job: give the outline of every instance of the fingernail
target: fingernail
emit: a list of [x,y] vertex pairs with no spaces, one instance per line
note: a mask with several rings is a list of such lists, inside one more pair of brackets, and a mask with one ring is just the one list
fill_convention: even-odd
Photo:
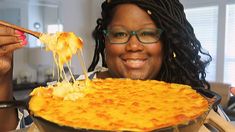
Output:
[[25,38],[21,43],[21,45],[25,46],[25,44],[26,46],[28,42]]
[[20,36],[18,38],[23,41],[24,40],[26,39],[26,36],[24,35]]
[[15,30],[15,33],[21,36],[22,34],[23,36],[24,32],[17,30]]

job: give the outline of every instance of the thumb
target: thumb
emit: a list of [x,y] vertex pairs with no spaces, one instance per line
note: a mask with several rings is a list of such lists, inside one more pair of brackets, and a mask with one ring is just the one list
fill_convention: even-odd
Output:
[[17,49],[24,47],[25,46],[21,44],[23,43],[14,43],[16,44],[12,44],[1,46],[0,49],[0,56],[4,56],[5,54],[10,53]]

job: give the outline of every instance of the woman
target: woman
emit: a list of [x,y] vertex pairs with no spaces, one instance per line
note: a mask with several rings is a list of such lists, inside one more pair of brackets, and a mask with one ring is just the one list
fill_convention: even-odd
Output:
[[[92,63],[88,71],[93,71],[98,63],[100,54],[102,58],[102,66],[108,68],[108,70],[103,72],[98,71],[96,72],[96,77],[101,78],[105,78],[109,77],[118,78],[147,79],[153,79],[190,85],[194,87],[202,87],[209,88],[209,85],[205,79],[206,75],[205,68],[211,60],[210,54],[202,52],[201,44],[196,38],[192,27],[187,20],[183,11],[183,7],[178,0],[107,0],[102,5],[102,18],[97,20],[97,26],[93,34],[96,42],[96,46]],[[23,33],[6,27],[0,26],[0,43],[1,47],[0,70],[0,100],[13,100],[11,83],[12,79],[12,53],[15,49],[23,47],[25,44],[25,38]],[[18,123],[18,128],[21,124],[22,118],[18,119],[16,110],[10,110],[0,111],[0,128],[7,130],[15,129]],[[201,60],[201,56],[207,57],[206,61]]]
[[[172,82],[186,84],[196,87],[209,87],[209,85],[205,79],[206,74],[205,72],[205,68],[211,60],[211,56],[207,53],[202,52],[201,45],[195,36],[193,29],[187,20],[183,11],[183,7],[178,0],[169,1],[165,0],[127,0],[110,0],[102,4],[102,19],[98,19],[97,24],[98,24],[94,32],[94,36],[96,41],[96,46],[94,58],[89,70],[89,71],[93,71],[99,60],[99,55],[102,56],[103,67],[108,67],[108,72],[106,72],[105,77],[127,77],[137,79],[151,79],[162,80],[168,82]],[[201,60],[202,56],[208,59],[205,61]],[[128,3],[125,6],[121,6],[121,3]]]

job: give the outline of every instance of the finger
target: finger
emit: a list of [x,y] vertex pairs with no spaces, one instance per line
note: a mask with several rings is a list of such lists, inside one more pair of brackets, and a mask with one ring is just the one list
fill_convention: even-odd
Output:
[[11,28],[4,26],[0,25],[0,35],[7,35],[5,36],[12,35],[16,35],[15,30]]
[[12,66],[12,62],[13,54],[11,53],[9,53],[3,56],[0,56],[0,76],[4,75],[10,70]]
[[17,36],[19,37],[13,36],[0,36],[0,46],[5,45],[19,43],[25,40],[26,38],[26,36],[22,35],[24,36]]
[[21,43],[14,43],[16,44],[12,44],[1,46],[0,49],[0,56],[3,56],[14,51],[15,50],[23,47],[25,46]]

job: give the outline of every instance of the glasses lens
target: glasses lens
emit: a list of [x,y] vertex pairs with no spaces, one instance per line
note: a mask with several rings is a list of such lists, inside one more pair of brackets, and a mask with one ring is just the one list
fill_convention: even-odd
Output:
[[144,44],[153,43],[157,43],[160,38],[162,32],[161,29],[147,29],[149,28],[139,30],[137,31],[129,31],[122,28],[113,28],[109,29],[104,31],[106,32],[104,32],[110,43],[115,44],[123,44],[127,43],[132,35],[136,36],[141,43],[146,43]]
[[120,44],[125,43],[127,42],[130,35],[129,35],[128,31],[127,31],[123,29],[116,28],[108,30],[107,36],[110,42],[111,43],[115,43]]
[[160,39],[161,31],[160,29],[141,29],[143,30],[139,30],[137,33],[137,34],[139,41],[141,41],[143,43],[154,43],[158,41]]

